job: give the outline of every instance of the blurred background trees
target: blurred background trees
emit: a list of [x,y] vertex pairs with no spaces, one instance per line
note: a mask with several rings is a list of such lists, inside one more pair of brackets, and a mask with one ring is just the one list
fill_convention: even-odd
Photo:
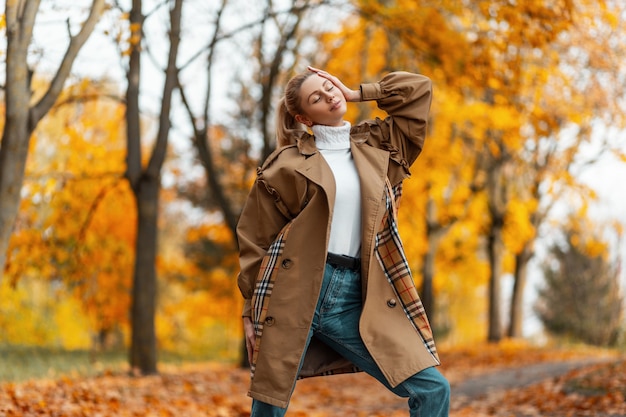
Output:
[[[536,267],[544,259],[589,258],[590,275],[620,278],[621,222],[609,233],[585,236],[595,251],[590,253],[576,245],[558,255],[560,230],[594,223],[590,211],[597,193],[582,180],[581,173],[597,164],[625,162],[624,46],[624,6],[610,1],[512,2],[293,0],[251,2],[236,0],[135,1],[64,3],[43,7],[28,25],[35,32],[19,62],[6,49],[1,172],[24,155],[24,178],[10,186],[19,206],[13,222],[3,196],[0,216],[9,225],[0,292],[0,316],[18,320],[0,319],[0,343],[34,344],[103,349],[131,347],[130,363],[145,374],[156,371],[159,350],[233,359],[240,357],[240,299],[236,288],[237,260],[234,227],[257,166],[274,149],[273,107],[287,79],[310,64],[328,69],[349,85],[376,81],[387,71],[398,69],[423,73],[434,80],[435,91],[428,142],[405,187],[400,222],[411,266],[440,341],[452,344],[526,336],[524,325],[532,317],[533,289],[526,284],[545,281],[539,300],[564,288],[559,269]],[[63,87],[49,109],[15,148],[7,128],[12,117],[59,82]],[[73,34],[93,20],[100,21],[63,81],[53,76],[64,58],[58,45],[71,45],[70,36],[52,46],[50,33],[67,32],[66,16]],[[16,13],[6,1],[3,28],[8,37],[17,17],[36,10],[40,3],[30,0]],[[371,102],[351,105],[348,116],[351,122],[382,115]],[[27,84],[14,84],[15,72],[8,67],[16,61],[18,69],[31,69]],[[614,315],[617,333],[623,326],[616,298]],[[19,106],[11,99],[14,85],[21,85]],[[541,310],[548,331],[547,310]]]
[[4,56],[4,118],[2,140],[0,150],[0,281],[4,271],[9,240],[18,212],[26,161],[31,137],[37,125],[53,106],[61,93],[77,55],[93,31],[105,8],[105,0],[94,0],[90,7],[88,16],[76,31],[72,32],[72,20],[68,18],[67,25],[69,40],[61,62],[49,75],[50,81],[36,90],[32,84],[36,73],[29,59],[32,52],[33,29],[40,9],[40,0],[29,1],[6,1],[2,22],[6,38],[6,46]]
[[613,346],[617,343],[623,329],[624,297],[620,285],[619,264],[608,257],[605,249],[593,232],[587,231],[575,226],[565,230],[564,242],[555,242],[549,249],[548,255],[542,265],[544,282],[536,303],[536,309],[543,324],[550,333],[568,338],[574,341],[600,346]]

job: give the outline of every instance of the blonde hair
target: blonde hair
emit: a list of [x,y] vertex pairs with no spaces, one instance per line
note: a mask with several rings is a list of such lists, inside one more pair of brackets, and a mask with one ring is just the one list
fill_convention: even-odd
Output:
[[296,120],[295,116],[302,113],[300,90],[302,85],[307,78],[315,73],[307,72],[295,76],[290,79],[286,86],[284,96],[279,100],[276,112],[276,124],[277,146],[280,147],[293,144],[295,140],[293,133],[297,131],[304,131],[303,125]]

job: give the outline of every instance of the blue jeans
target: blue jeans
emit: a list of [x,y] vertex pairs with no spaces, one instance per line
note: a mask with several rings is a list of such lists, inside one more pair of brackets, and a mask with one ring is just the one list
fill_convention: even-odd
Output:
[[[410,377],[394,388],[390,386],[367,350],[361,339],[358,328],[362,305],[360,273],[342,268],[337,268],[326,264],[324,278],[307,344],[313,335],[360,368],[378,380],[391,391],[400,397],[407,398],[411,417],[443,417],[449,415],[450,387],[448,381],[434,368],[428,368]],[[267,404],[253,399],[251,417],[283,417],[288,409]]]

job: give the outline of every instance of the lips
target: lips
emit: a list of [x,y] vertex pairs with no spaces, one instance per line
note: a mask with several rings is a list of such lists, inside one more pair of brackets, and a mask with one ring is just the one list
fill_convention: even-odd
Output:
[[337,110],[341,105],[341,101],[338,101],[331,106],[331,111]]

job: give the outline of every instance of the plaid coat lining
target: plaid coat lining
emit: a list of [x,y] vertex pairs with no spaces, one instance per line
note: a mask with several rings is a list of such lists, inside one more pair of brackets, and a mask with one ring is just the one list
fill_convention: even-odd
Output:
[[387,178],[385,187],[387,211],[384,216],[376,237],[375,251],[378,260],[381,265],[388,280],[394,289],[401,302],[405,313],[422,339],[427,349],[439,364],[437,352],[431,328],[425,310],[417,292],[401,241],[397,225],[397,205],[402,195],[402,182],[393,188]]

